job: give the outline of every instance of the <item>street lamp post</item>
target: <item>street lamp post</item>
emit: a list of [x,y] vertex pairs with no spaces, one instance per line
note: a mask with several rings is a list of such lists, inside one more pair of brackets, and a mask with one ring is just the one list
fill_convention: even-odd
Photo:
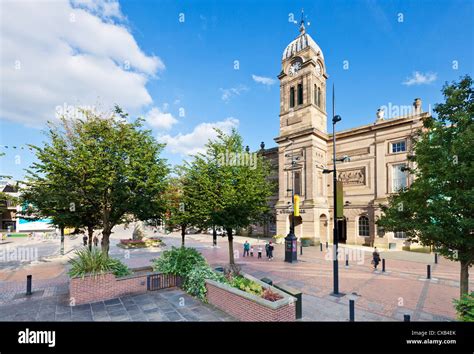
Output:
[[334,222],[333,235],[333,291],[332,295],[337,296],[343,296],[339,292],[338,262],[338,236],[337,209],[338,205],[337,198],[337,170],[336,166],[337,162],[343,162],[349,160],[347,156],[337,159],[336,156],[336,141],[335,126],[337,122],[341,121],[342,118],[338,115],[337,115],[332,118],[333,128],[333,169],[331,170],[325,169],[322,171],[324,174],[333,173],[333,218]]
[[333,242],[333,295],[338,296],[339,294],[338,264],[337,253],[338,255],[338,227],[336,211],[337,211],[337,183],[336,160],[336,141],[335,126],[337,122],[341,120],[341,117],[338,115],[333,117],[332,121],[333,125],[333,202],[334,206],[333,217],[334,221]]
[[291,154],[292,184],[291,193],[293,212],[290,219],[290,229],[289,233],[285,238],[285,262],[293,263],[297,261],[297,252],[295,231],[294,200],[295,195],[294,191],[295,187],[294,174],[294,170],[299,159],[297,156],[295,159],[293,152]]

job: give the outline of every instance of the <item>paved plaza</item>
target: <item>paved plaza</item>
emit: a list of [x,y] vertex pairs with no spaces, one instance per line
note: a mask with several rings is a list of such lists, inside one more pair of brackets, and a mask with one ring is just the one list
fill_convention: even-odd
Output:
[[[362,247],[342,246],[340,251],[342,255],[339,264],[340,292],[346,295],[340,298],[331,296],[333,281],[331,248],[303,247],[303,255],[298,254],[298,262],[293,264],[284,263],[283,245],[276,245],[273,260],[269,261],[265,258],[241,257],[242,246],[246,239],[257,249],[259,241],[262,247],[265,241],[236,236],[234,240],[236,261],[244,271],[258,278],[268,277],[275,283],[289,286],[303,293],[303,321],[347,321],[349,316],[348,305],[349,299],[355,299],[355,321],[402,321],[405,314],[410,314],[413,321],[453,321],[456,316],[452,301],[459,296],[459,264],[439,257],[438,264],[434,264],[434,255],[396,251],[382,251],[381,256],[386,259],[386,272],[373,271],[370,263],[371,249]],[[39,260],[18,264],[0,263],[0,320],[37,320],[58,321],[62,320],[163,321],[212,321],[233,320],[230,316],[189,296],[179,289],[164,290],[93,304],[70,307],[68,303],[68,291],[67,262],[72,254],[71,250],[80,246],[80,239],[66,241],[66,254],[51,253],[52,245],[45,244],[42,249],[50,252],[41,256]],[[227,238],[218,237],[218,247],[213,247],[211,235],[186,235],[187,246],[197,248],[213,266],[225,265],[228,260],[228,249]],[[112,238],[111,255],[120,259],[132,267],[149,266],[151,260],[160,256],[161,249],[139,249],[126,251],[115,246],[118,240],[132,231],[118,228]],[[180,245],[181,237],[177,234],[163,236],[167,248]],[[33,295],[25,300],[26,277],[29,273],[33,275]],[[432,278],[426,280],[426,267],[431,264]],[[345,267],[345,254],[349,257],[349,266]]]

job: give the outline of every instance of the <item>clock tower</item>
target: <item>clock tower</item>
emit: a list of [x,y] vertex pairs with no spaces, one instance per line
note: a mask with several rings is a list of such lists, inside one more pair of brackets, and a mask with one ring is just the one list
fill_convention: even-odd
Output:
[[[303,222],[295,228],[295,233],[298,238],[320,238],[322,233],[327,233],[327,224],[329,216],[326,186],[326,175],[322,175],[322,168],[327,162],[327,139],[326,86],[327,74],[322,50],[306,31],[304,18],[300,22],[299,34],[284,50],[282,58],[282,70],[278,77],[280,81],[280,134],[275,140],[279,146],[279,199],[276,205],[277,219],[277,233],[287,236],[289,229],[289,216],[292,211],[292,193],[300,195],[300,211]],[[326,219],[324,228],[321,221]]]

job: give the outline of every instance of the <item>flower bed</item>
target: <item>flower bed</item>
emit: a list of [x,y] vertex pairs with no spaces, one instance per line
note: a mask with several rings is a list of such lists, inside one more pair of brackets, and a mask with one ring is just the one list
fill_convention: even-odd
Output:
[[[295,307],[296,299],[280,290],[269,285],[247,274],[241,275],[252,283],[249,284],[256,284],[258,287],[254,285],[250,292],[242,290],[239,288],[232,286],[232,282],[222,282],[210,279],[206,279],[207,299],[209,303],[238,319],[242,321],[295,321]],[[259,286],[263,290],[261,295],[257,295]]]
[[150,237],[152,238],[144,238],[139,240],[127,239],[121,239],[119,244],[117,245],[118,247],[127,248],[138,248],[157,247],[164,246],[164,245],[163,241],[159,238],[155,237]]

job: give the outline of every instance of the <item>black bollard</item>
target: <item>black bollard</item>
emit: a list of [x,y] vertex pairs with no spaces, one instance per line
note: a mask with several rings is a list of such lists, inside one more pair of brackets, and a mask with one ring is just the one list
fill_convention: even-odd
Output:
[[434,263],[437,264],[438,262],[438,255],[436,252],[434,255]]
[[328,249],[328,242],[326,240],[326,249]]
[[404,322],[410,322],[410,315],[406,314],[404,316]]
[[427,279],[431,279],[431,266],[429,265],[427,265]]
[[304,254],[303,253],[303,245],[301,241],[300,246],[300,255]]
[[349,320],[350,322],[354,322],[355,318],[355,309],[354,304],[355,304],[354,300],[349,300]]
[[320,250],[322,253],[323,250],[323,246],[321,242],[320,244]]
[[32,295],[32,275],[27,275],[27,286],[26,295]]
[[349,265],[349,259],[348,255],[346,255],[345,266],[348,267]]
[[382,272],[385,272],[385,259],[382,259]]

